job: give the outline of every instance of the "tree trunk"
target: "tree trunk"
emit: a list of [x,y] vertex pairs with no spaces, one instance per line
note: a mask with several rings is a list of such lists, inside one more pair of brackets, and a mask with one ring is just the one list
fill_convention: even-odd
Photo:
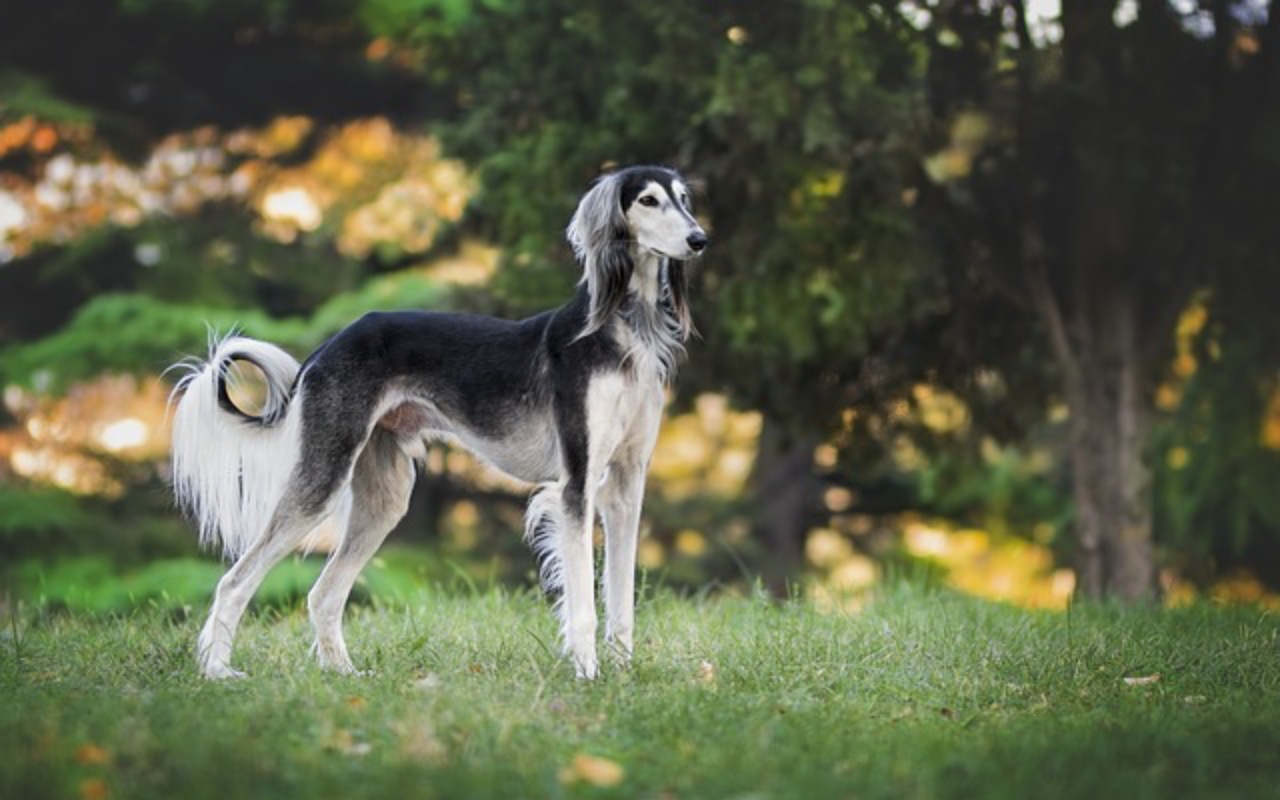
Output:
[[753,537],[765,544],[767,550],[763,577],[771,593],[778,597],[787,597],[789,584],[801,565],[811,506],[819,486],[813,467],[814,441],[806,436],[798,440],[788,436],[781,422],[771,421],[766,415],[759,440],[757,456],[750,482],[754,495]]
[[1152,538],[1152,470],[1144,455],[1151,417],[1140,347],[1131,322],[1133,316],[1127,304],[1116,303],[1103,318],[1094,318],[1089,342],[1091,346],[1081,351],[1074,371],[1067,371],[1066,388],[1070,399],[1071,459],[1075,516],[1077,594],[1088,599],[1114,598],[1130,604],[1153,601],[1157,589]]

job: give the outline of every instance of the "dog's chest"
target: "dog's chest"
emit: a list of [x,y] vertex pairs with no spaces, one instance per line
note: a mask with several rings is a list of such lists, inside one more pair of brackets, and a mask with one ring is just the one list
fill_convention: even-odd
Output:
[[586,400],[589,435],[593,457],[606,458],[619,448],[642,444],[652,438],[652,429],[660,416],[664,397],[663,384],[653,376],[648,380],[638,380],[634,372],[625,370],[598,376],[591,381]]
[[627,321],[619,321],[612,331],[614,340],[622,352],[624,366],[643,395],[654,386],[661,388],[673,373],[680,349],[680,343],[660,313],[649,308],[644,311],[632,313]]

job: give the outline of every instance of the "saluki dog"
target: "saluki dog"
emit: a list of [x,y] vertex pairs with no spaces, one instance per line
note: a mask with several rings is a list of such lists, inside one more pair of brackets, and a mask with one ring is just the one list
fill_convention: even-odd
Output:
[[[326,341],[301,364],[275,345],[236,335],[211,343],[208,361],[187,363],[174,420],[171,473],[177,502],[197,521],[202,545],[220,545],[232,565],[219,582],[196,653],[202,675],[215,679],[242,675],[230,665],[234,634],[247,605],[270,568],[297,547],[317,525],[332,516],[344,533],[307,598],[319,664],[347,674],[355,671],[345,644],[341,618],[354,580],[407,509],[415,466],[431,440],[456,442],[511,476],[537,486],[526,512],[525,534],[540,561],[543,585],[561,593],[557,602],[564,651],[581,679],[598,675],[593,532],[598,514],[605,531],[603,582],[607,646],[625,663],[632,656],[635,558],[645,478],[663,410],[664,391],[692,330],[685,262],[702,254],[709,238],[692,214],[687,184],[675,171],[660,167],[630,167],[599,178],[581,200],[565,232],[583,271],[574,298],[563,306],[517,322],[464,314],[404,311],[367,314]],[[236,361],[252,363],[266,376],[267,396],[257,416],[237,407],[228,393],[228,371]]]

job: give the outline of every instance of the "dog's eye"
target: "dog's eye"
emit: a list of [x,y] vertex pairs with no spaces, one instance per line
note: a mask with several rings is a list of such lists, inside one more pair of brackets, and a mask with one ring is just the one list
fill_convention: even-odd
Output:
[[658,200],[652,195],[639,197],[638,202],[642,205],[648,207],[656,207],[658,204]]

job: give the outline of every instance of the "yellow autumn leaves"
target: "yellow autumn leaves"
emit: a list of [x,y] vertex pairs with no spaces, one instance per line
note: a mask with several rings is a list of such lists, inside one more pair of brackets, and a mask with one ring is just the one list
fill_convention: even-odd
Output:
[[568,764],[560,770],[558,776],[561,783],[567,786],[582,784],[604,788],[613,787],[621,784],[625,777],[625,770],[622,765],[610,759],[581,752],[574,756]]

